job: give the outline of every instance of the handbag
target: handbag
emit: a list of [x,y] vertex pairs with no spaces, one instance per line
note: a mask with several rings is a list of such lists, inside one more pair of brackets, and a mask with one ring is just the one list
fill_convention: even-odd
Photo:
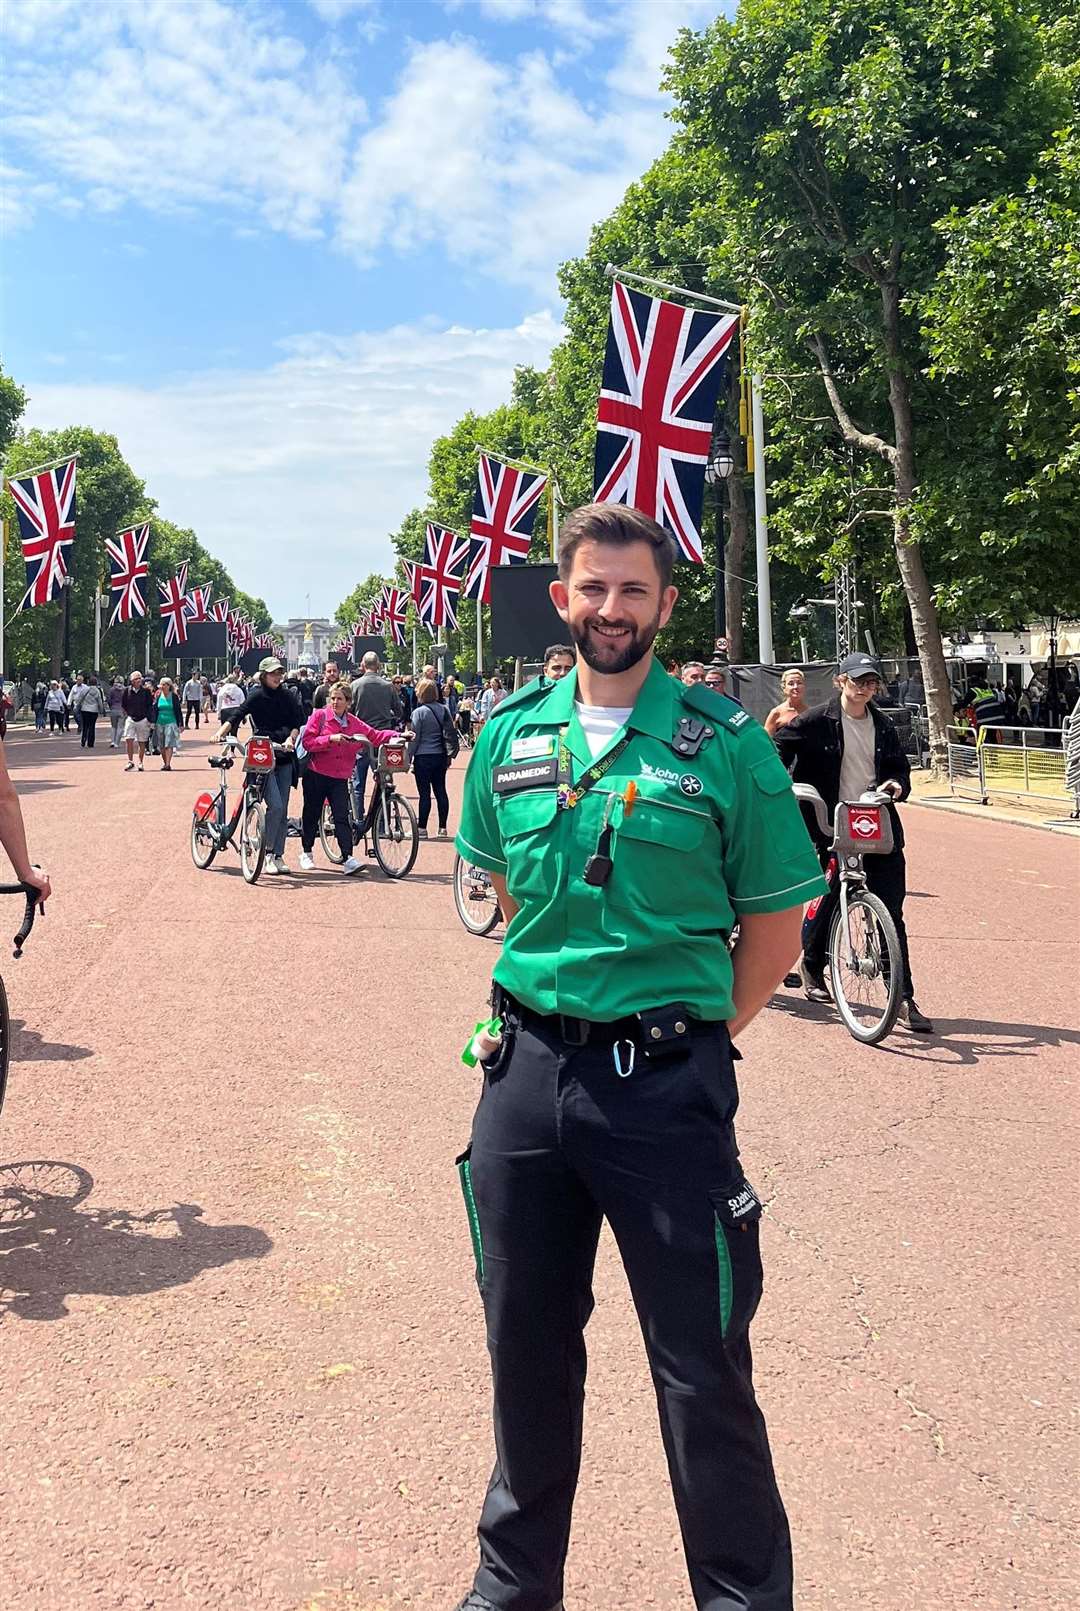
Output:
[[460,741],[457,733],[451,724],[448,728],[446,719],[448,714],[444,705],[442,714],[439,719],[444,749],[448,765],[457,757],[460,747]]

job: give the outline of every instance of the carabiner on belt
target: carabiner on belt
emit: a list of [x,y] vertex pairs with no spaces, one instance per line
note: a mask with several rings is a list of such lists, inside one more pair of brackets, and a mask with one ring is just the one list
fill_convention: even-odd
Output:
[[[634,1071],[636,1056],[636,1043],[629,1039],[621,1039],[613,1042],[613,1060],[616,1073],[621,1078],[625,1078],[631,1075]],[[628,1048],[628,1059],[624,1059],[622,1048]]]

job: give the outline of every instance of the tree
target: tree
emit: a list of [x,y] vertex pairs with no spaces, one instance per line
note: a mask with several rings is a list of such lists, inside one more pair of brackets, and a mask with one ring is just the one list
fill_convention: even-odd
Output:
[[25,409],[27,398],[25,391],[0,367],[0,453],[5,453],[15,437],[19,421]]
[[[950,213],[1023,186],[1062,109],[1060,92],[1040,72],[1042,46],[1036,25],[1009,0],[744,0],[734,22],[720,18],[699,35],[682,34],[668,76],[686,149],[716,152],[728,252],[753,278],[755,318],[749,333],[755,362],[775,373],[803,370],[809,353],[843,444],[883,471],[888,490],[872,494],[890,516],[896,561],[911,615],[926,687],[935,755],[941,756],[952,711],[937,614],[920,546],[925,512],[920,504],[919,439],[938,424],[919,391],[928,356],[915,311],[942,268],[947,246],[938,225]],[[860,475],[852,522],[873,519]],[[831,481],[835,490],[838,454],[831,450]]]

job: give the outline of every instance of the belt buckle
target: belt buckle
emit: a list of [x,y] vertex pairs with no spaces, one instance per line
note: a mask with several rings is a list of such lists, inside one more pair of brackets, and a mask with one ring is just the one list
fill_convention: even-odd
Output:
[[570,1017],[560,1014],[559,1019],[560,1035],[565,1044],[578,1048],[586,1046],[589,1036],[588,1025],[586,1021],[576,1017]]

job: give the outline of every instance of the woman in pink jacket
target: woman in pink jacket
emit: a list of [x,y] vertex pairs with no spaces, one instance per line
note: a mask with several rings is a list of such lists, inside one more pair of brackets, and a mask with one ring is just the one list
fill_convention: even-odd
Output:
[[400,736],[395,731],[374,729],[350,712],[352,692],[349,682],[339,682],[332,688],[326,705],[313,711],[303,731],[302,743],[310,758],[308,767],[302,774],[303,804],[301,824],[302,851],[299,864],[301,871],[311,871],[314,866],[312,855],[324,802],[330,800],[336,840],[344,858],[342,873],[353,876],[363,865],[353,853],[352,832],[349,817],[348,780],[355,764],[357,739],[367,739],[375,748]]

